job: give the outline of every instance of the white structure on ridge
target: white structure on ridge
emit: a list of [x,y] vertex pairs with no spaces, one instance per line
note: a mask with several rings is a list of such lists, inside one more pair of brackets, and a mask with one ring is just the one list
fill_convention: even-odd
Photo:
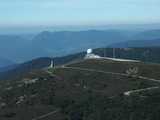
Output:
[[50,68],[54,68],[54,62],[55,61],[51,60]]
[[[130,59],[120,59],[120,58],[116,58],[116,55],[115,55],[115,48],[113,48],[113,58],[110,58],[110,57],[106,57],[106,55],[104,54],[104,57],[102,57],[95,54],[92,51],[94,50],[90,49],[87,50],[87,54],[85,55],[84,59],[106,59],[106,60],[113,60],[113,61],[122,61],[122,62],[124,61],[124,62],[141,62],[137,60],[130,60]],[[104,53],[106,53],[104,52]]]
[[88,49],[87,52],[87,54],[91,54],[92,53],[92,49]]
[[85,55],[85,59],[96,59],[101,58],[101,57],[92,53],[92,49],[88,49],[87,52],[86,57]]

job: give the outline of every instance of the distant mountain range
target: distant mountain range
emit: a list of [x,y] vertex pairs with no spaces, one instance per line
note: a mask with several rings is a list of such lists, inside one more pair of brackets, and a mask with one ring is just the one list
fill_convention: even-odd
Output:
[[143,32],[137,34],[133,36],[133,40],[129,40],[121,42],[120,42],[113,44],[109,45],[109,47],[114,47],[118,48],[117,47],[121,48],[136,47],[160,47],[160,30],[151,30]]
[[[22,63],[26,61],[41,57],[50,57],[63,56],[68,54],[75,53],[86,50],[86,49],[91,48],[96,48],[108,46],[115,47],[141,47],[160,46],[159,42],[160,38],[160,30],[156,29],[158,30],[147,30],[143,32],[118,30],[99,30],[77,31],[67,31],[53,32],[45,31],[40,33],[36,35],[0,35],[0,58],[6,58],[13,62],[14,63]],[[0,62],[0,65],[6,66],[4,63]],[[7,60],[6,63],[10,63]]]
[[30,57],[30,53],[32,52],[31,47],[31,43],[28,39],[24,39],[24,37],[21,37],[17,35],[0,35],[0,57],[2,58],[6,58],[14,62],[18,62],[18,60],[27,60],[28,57]]
[[134,35],[132,39],[137,40],[149,40],[160,39],[160,29],[156,29],[154,30],[149,30],[138,33]]
[[128,33],[118,30],[108,30],[102,31],[90,30],[88,31],[76,31],[72,32],[72,31],[51,32],[47,31],[42,32],[37,35],[33,37],[32,35],[30,40],[29,36],[7,35],[0,35],[0,57],[4,58],[8,58],[16,62],[22,62],[30,60],[38,57],[57,56],[62,56],[68,54],[75,53],[81,51],[90,47],[95,48],[103,46],[105,46],[108,44],[114,43],[122,41],[129,39],[126,37]]
[[109,47],[122,48],[138,47],[160,47],[160,39],[155,39],[157,40],[136,40],[121,42],[109,45]]
[[16,69],[19,64],[13,64],[11,65],[7,65],[3,67],[0,67],[0,73],[3,72],[3,73],[9,71],[9,70],[13,70],[15,67]]
[[[92,48],[96,48],[101,46],[105,46],[108,44],[115,43],[119,41],[123,41],[127,40],[127,38],[124,32],[120,31],[112,30],[100,31],[92,30],[88,30],[90,31],[85,31],[73,32],[69,31],[55,32],[50,32],[46,31],[39,34],[33,39],[33,43],[32,44],[37,51],[39,50],[43,50],[45,55],[54,56],[60,56],[72,53],[76,53],[77,52],[82,51],[91,47]],[[39,53],[39,55],[42,55],[42,53]]]
[[14,64],[16,64],[14,62],[5,58],[1,58],[0,56],[0,68]]

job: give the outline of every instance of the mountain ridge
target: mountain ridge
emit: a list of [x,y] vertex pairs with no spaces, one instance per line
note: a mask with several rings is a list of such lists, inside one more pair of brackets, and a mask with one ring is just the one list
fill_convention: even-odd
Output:
[[[31,35],[27,36],[23,35],[24,36],[12,35],[0,35],[0,43],[1,41],[0,48],[0,57],[9,58],[7,59],[12,60],[17,63],[21,63],[40,57],[54,57],[63,56],[68,54],[75,53],[82,51],[89,48],[97,48],[104,47],[121,42],[135,40],[135,42],[141,40],[139,36],[144,36],[142,40],[151,41],[156,39],[148,39],[150,38],[154,38],[154,32],[156,35],[157,40],[159,39],[160,39],[159,30],[147,30],[143,32],[128,31],[112,29],[110,30],[96,30],[76,31],[55,31],[53,32],[49,31],[45,31],[33,36],[31,36],[31,39],[27,38]],[[143,48],[143,43],[146,44],[144,43],[145,42],[141,43]],[[152,31],[150,35],[149,36],[150,31]],[[149,45],[153,45],[150,43],[148,43]],[[133,45],[132,45],[132,47],[137,47]],[[147,34],[148,36],[145,35]],[[147,37],[150,36],[152,37]]]
[[134,40],[121,42],[109,45],[109,47],[123,48],[138,47],[160,47],[160,39],[155,39],[153,40]]
[[8,59],[0,57],[0,68],[8,66],[15,64],[16,63]]

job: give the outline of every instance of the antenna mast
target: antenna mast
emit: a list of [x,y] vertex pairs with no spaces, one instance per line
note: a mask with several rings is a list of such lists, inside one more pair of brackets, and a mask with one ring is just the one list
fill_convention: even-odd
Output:
[[51,59],[51,61],[50,68],[54,68],[55,64],[53,59]]

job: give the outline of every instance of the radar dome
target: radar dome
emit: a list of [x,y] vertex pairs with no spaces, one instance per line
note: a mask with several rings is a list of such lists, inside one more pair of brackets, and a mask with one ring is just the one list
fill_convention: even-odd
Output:
[[92,49],[88,49],[87,52],[87,54],[91,54],[92,53]]

